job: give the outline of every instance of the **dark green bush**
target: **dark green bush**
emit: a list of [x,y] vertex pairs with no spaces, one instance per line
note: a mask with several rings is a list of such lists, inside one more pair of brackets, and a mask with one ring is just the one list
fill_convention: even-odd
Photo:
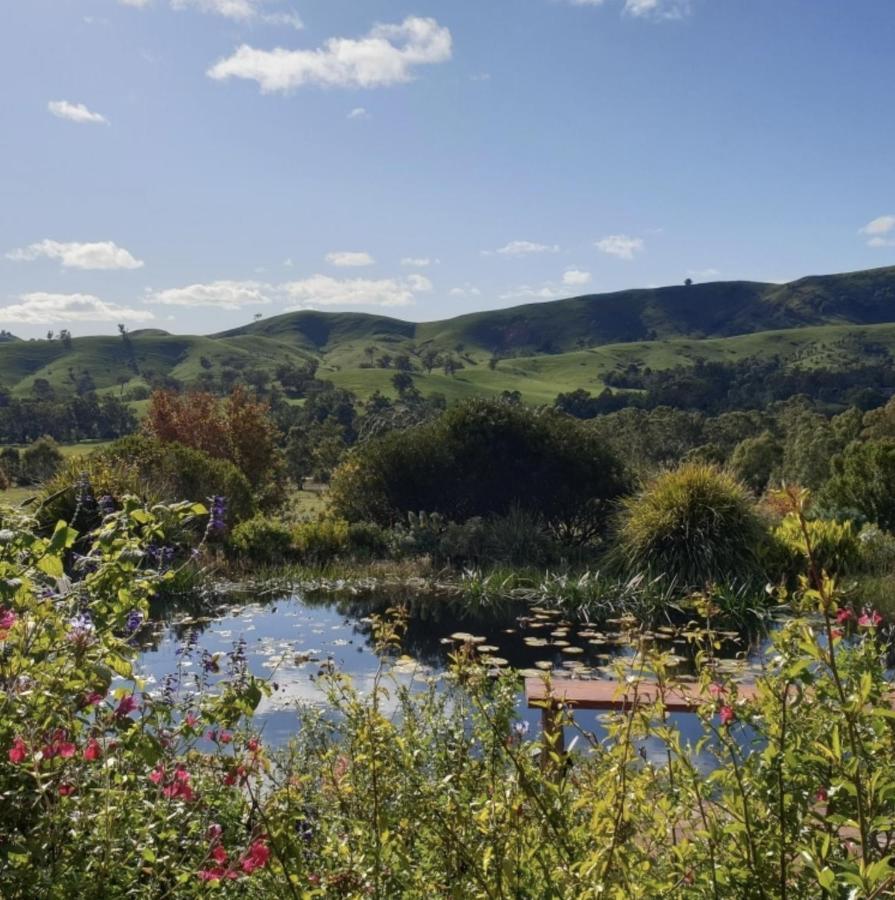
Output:
[[286,561],[292,553],[292,536],[289,528],[277,519],[262,515],[257,515],[252,518],[238,524],[229,535],[228,544],[238,557],[259,564],[274,564]]
[[[210,457],[201,451],[132,434],[116,442],[105,450],[91,456],[68,460],[54,477],[43,487],[40,521],[51,524],[61,519],[71,522],[78,512],[79,527],[83,528],[98,520],[94,504],[85,501],[85,497],[99,498],[106,495],[116,498],[133,493],[152,502],[187,500],[206,503],[209,497],[219,495],[226,498],[227,522],[231,526],[252,516],[255,510],[253,492],[247,480],[231,462]],[[83,488],[88,485],[89,493],[85,496]]]
[[52,437],[44,436],[37,440],[23,451],[20,458],[19,479],[23,484],[37,485],[52,477],[59,469],[63,462],[63,457],[58,445]]
[[367,560],[381,559],[389,555],[389,535],[387,531],[374,523],[359,522],[348,525],[347,542],[347,551],[354,559]]
[[621,463],[586,425],[554,411],[536,412],[522,406],[476,399],[456,406],[434,421],[372,440],[358,447],[332,477],[331,500],[336,513],[350,521],[373,521],[386,526],[405,520],[407,514],[423,509],[459,523],[475,517],[502,516],[517,508],[541,515],[546,526],[567,541],[588,541],[600,533],[606,523],[611,505],[629,486]]
[[842,454],[835,456],[831,463],[831,476],[821,492],[819,499],[821,506],[828,507],[855,510],[871,522],[888,531],[895,530],[895,440],[874,440],[863,443],[851,443]]
[[641,492],[625,501],[619,525],[617,552],[621,564],[630,571],[662,575],[674,580],[681,589],[701,589],[715,581],[741,581],[760,575],[759,554],[767,539],[767,528],[757,512],[747,489],[732,476],[711,465],[690,463],[660,475]]

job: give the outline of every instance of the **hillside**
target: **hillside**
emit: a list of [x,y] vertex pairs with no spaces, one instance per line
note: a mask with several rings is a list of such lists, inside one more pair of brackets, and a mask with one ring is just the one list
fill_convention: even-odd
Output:
[[[0,349],[0,385],[21,395],[32,392],[35,379],[45,379],[56,392],[71,392],[80,377],[88,373],[97,390],[125,390],[171,378],[188,385],[236,376],[249,368],[274,373],[279,364],[318,361],[320,376],[366,397],[376,389],[390,391],[394,369],[386,366],[382,356],[408,355],[419,389],[444,393],[448,398],[518,389],[531,402],[550,401],[558,392],[581,387],[599,391],[605,374],[635,362],[659,370],[698,359],[727,360],[777,355],[795,365],[846,366],[874,354],[895,352],[895,271],[895,267],[838,275],[808,277],[783,285],[748,282],[721,282],[599,294],[476,313],[436,322],[416,323],[371,314],[304,311],[282,315],[211,336],[178,336],[154,329],[137,330],[126,337],[75,337],[68,347],[58,340],[6,340]],[[454,374],[445,374],[442,361],[452,359]]]

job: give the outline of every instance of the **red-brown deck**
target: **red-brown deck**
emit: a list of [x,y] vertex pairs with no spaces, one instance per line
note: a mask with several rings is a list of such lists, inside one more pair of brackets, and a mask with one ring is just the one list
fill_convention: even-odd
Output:
[[[525,679],[525,695],[529,707],[543,708],[545,704],[556,705],[561,704],[575,709],[617,711],[630,708],[635,701],[640,704],[648,704],[656,701],[659,692],[657,684],[645,681],[630,685],[616,680],[578,680],[557,678],[550,681],[549,690],[546,682],[543,678],[531,677]],[[664,704],[668,712],[691,712],[699,705],[716,699],[710,694],[703,692],[702,686],[696,683],[681,683],[665,689]],[[755,699],[757,689],[754,684],[745,683],[737,685],[737,697],[746,700]]]

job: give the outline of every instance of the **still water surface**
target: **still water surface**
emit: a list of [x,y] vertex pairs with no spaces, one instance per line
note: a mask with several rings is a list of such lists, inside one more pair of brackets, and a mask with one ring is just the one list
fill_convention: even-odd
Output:
[[[154,639],[142,652],[138,670],[156,687],[173,673],[182,672],[184,683],[203,670],[203,660],[220,653],[222,667],[234,647],[242,642],[248,670],[276,686],[270,697],[263,699],[255,717],[268,744],[284,744],[300,726],[300,709],[307,704],[324,707],[327,701],[318,681],[322,668],[330,665],[351,676],[359,690],[368,690],[381,661],[373,646],[370,615],[384,612],[391,602],[382,598],[325,594],[279,593],[258,601],[258,593],[232,592],[211,618],[176,614],[158,624]],[[411,614],[400,659],[391,661],[395,678],[410,684],[443,674],[458,633],[476,637],[481,655],[495,666],[507,665],[531,675],[550,669],[557,675],[587,678],[615,677],[612,668],[619,657],[633,657],[634,650],[614,624],[598,627],[564,621],[558,614],[510,603],[473,612],[446,598],[416,599],[409,604]],[[749,679],[760,668],[766,641],[750,643],[731,634],[722,649],[722,667]],[[693,672],[692,650],[682,636],[667,625],[653,633],[656,641],[679,658],[680,674]],[[671,717],[688,740],[695,741],[702,731],[694,715],[680,714]],[[530,736],[536,735],[540,711],[527,709],[520,691],[519,718],[530,723]],[[580,712],[576,718],[581,725],[601,736],[600,713]],[[659,745],[646,743],[643,752],[659,754]]]

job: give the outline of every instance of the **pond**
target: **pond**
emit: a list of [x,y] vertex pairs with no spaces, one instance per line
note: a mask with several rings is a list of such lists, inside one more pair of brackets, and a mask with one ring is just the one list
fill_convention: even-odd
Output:
[[[381,661],[373,645],[371,616],[383,612],[398,599],[407,605],[410,615],[400,658],[391,661],[393,676],[407,684],[422,683],[425,678],[442,676],[449,663],[449,654],[463,641],[474,638],[478,654],[493,668],[510,666],[529,676],[550,670],[558,676],[581,678],[611,678],[618,657],[633,657],[636,652],[615,621],[600,628],[567,620],[558,612],[507,601],[474,611],[447,597],[401,598],[340,593],[281,591],[260,596],[257,590],[232,590],[210,615],[172,611],[163,614],[140,656],[138,670],[154,688],[175,677],[190,686],[198,676],[212,683],[223,676],[230,656],[235,652],[254,675],[270,680],[273,690],[256,711],[256,722],[268,745],[282,745],[300,728],[301,709],[308,705],[325,707],[327,701],[318,679],[329,666],[351,676],[360,691],[368,690]],[[744,678],[753,677],[760,668],[766,641],[748,641],[734,632],[726,632],[718,667]],[[686,679],[693,673],[692,649],[679,628],[664,624],[649,636],[675,656],[679,674]],[[694,741],[702,734],[698,718],[680,713],[671,717],[686,739]],[[536,735],[540,711],[526,709],[520,683],[519,718],[530,723],[530,735]],[[600,736],[600,713],[579,712],[575,720]],[[659,745],[644,744],[646,754],[659,753]]]

